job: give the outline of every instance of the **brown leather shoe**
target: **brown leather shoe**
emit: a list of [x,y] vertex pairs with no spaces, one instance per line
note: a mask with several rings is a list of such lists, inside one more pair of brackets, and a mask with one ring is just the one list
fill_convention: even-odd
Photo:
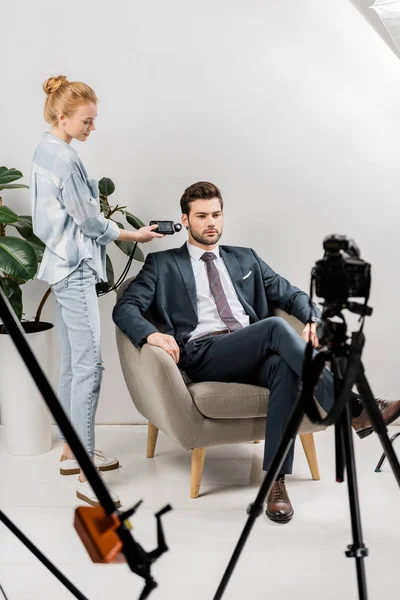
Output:
[[285,480],[279,480],[274,482],[267,499],[267,505],[265,513],[268,518],[273,521],[279,523],[287,523],[293,518],[294,511],[285,486]]
[[[378,398],[377,402],[386,426],[388,425],[397,419],[400,415],[400,400],[394,401],[390,401]],[[365,409],[362,412],[357,418],[352,419],[352,426],[360,438],[363,438],[371,434],[374,430]]]

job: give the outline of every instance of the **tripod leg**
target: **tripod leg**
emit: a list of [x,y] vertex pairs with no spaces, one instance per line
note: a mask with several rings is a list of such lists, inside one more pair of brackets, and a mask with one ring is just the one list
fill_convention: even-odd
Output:
[[344,481],[345,461],[344,443],[343,434],[343,428],[344,413],[341,414],[339,421],[335,425],[335,462],[336,482],[341,483]]
[[368,382],[365,375],[363,366],[361,362],[356,384],[357,388],[363,402],[364,406],[374,430],[379,436],[384,452],[388,459],[397,482],[400,488],[400,466],[399,461],[395,453],[392,445],[387,434],[387,429]]
[[225,572],[213,600],[220,600],[224,592],[245,544],[257,517],[261,515],[263,511],[263,504],[282,465],[291,447],[294,443],[304,414],[304,409],[303,394],[299,396],[294,406],[283,435],[281,443],[272,461],[270,468],[265,476],[258,493],[255,502],[249,506],[247,512],[249,515],[244,528]]
[[0,519],[10,530],[42,563],[71,593],[74,596],[79,600],[88,600],[52,563],[51,563],[44,554],[42,554],[26,536],[10,521],[2,511],[0,511]]
[[357,480],[352,433],[351,427],[350,404],[346,404],[342,421],[343,425],[343,437],[345,456],[345,463],[347,471],[347,478],[349,499],[353,544],[348,546],[346,553],[346,557],[354,557],[356,561],[356,566],[359,595],[360,600],[367,600],[367,593],[364,558],[369,554],[363,542],[361,520],[359,501]]
[[[381,472],[381,469],[385,460],[386,456],[385,452],[383,452],[379,461],[375,469],[375,472]],[[393,444],[394,440],[398,437],[400,436],[400,432],[398,432],[394,434],[390,439],[391,444]]]
[[140,594],[139,600],[146,600],[152,591],[154,589],[157,587],[157,583],[150,577],[150,578],[146,580],[145,586],[142,591],[141,596]]
[[[343,410],[338,420],[335,424],[335,461],[336,481],[341,484],[344,480],[345,462],[344,440],[343,436],[345,416],[345,411]],[[346,371],[347,365],[347,357],[332,357],[331,366],[334,379],[334,388],[335,398],[339,398],[341,395],[343,387],[343,375]]]

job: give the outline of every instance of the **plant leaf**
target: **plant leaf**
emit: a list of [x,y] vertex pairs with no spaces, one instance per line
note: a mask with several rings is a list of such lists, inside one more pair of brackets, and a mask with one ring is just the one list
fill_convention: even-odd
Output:
[[[114,242],[122,252],[124,252],[129,257],[133,249],[133,242],[131,242],[115,240]],[[114,221],[118,226],[121,229],[125,229],[124,225],[120,222]]]
[[140,229],[140,228],[145,226],[145,224],[138,218],[127,211],[125,211],[125,216],[128,223],[136,229]]
[[39,264],[42,261],[45,248],[46,247],[39,246],[34,243],[30,242],[29,243],[35,253],[37,261]]
[[18,319],[21,320],[22,316],[22,291],[20,287],[17,282],[12,280],[12,279],[0,277],[0,283],[6,296],[10,303]]
[[[134,242],[130,242],[115,240],[114,242],[126,255],[130,257],[135,243]],[[136,247],[133,258],[140,262],[144,262],[145,258],[143,252],[137,245]],[[122,223],[114,221],[118,225],[120,229],[125,229]]]
[[15,222],[18,221],[18,215],[6,206],[0,206],[0,224],[10,224]]
[[26,281],[33,278],[37,272],[38,262],[34,250],[28,242],[19,238],[9,236],[5,237],[0,237],[0,270],[6,274],[19,279]]
[[98,184],[99,190],[100,195],[107,196],[111,195],[115,190],[115,186],[113,182],[110,178],[105,177],[100,180]]
[[13,168],[9,169],[3,170],[0,173],[0,185],[5,185],[22,178],[23,176],[22,172]]
[[139,262],[145,263],[145,258],[143,253],[140,247],[138,246],[137,246],[134,253],[134,257],[133,258]]
[[111,260],[107,253],[106,258],[106,266],[107,282],[109,286],[113,286],[115,282],[114,279],[114,273],[113,266]]
[[29,189],[29,186],[22,184],[7,184],[5,185],[0,185],[0,191],[6,189],[17,189],[24,188]]
[[106,292],[110,287],[114,286],[115,283],[114,278],[114,272],[111,260],[107,253],[106,258],[106,267],[107,281],[105,282],[100,282],[96,284],[96,288],[97,292]]
[[106,197],[102,196],[100,196],[100,208],[102,212],[106,215],[110,210],[110,208]]
[[15,227],[23,238],[30,244],[34,251],[39,264],[42,260],[45,248],[45,244],[33,233],[32,220],[32,216],[26,215],[28,216],[19,216],[17,222],[10,225]]
[[26,240],[32,244],[36,245],[44,250],[45,249],[45,245],[33,232],[32,218],[29,214],[25,216],[19,216],[17,222],[12,224],[18,231],[21,236]]

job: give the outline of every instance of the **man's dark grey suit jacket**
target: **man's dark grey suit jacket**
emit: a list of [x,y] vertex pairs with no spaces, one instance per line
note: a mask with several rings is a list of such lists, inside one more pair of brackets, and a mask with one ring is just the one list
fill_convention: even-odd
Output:
[[[150,334],[158,331],[173,336],[181,347],[198,324],[196,288],[195,280],[187,245],[185,244],[180,248],[149,254],[143,267],[134,282],[132,282],[114,308],[113,319],[116,324],[130,339],[136,347],[142,345]],[[219,246],[220,254],[227,268],[240,301],[250,319],[250,323],[254,323],[269,316],[273,309],[278,307],[305,323],[309,322],[312,315],[320,315],[315,305],[311,310],[308,295],[292,285],[285,279],[273,271],[252,249],[233,246]],[[142,315],[149,309],[159,325],[159,330]]]

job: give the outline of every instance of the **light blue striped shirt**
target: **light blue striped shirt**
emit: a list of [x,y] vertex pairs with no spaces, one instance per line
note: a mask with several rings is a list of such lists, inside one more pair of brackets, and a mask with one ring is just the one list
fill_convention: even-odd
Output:
[[69,144],[53,134],[46,133],[35,152],[31,171],[30,188],[32,211],[33,232],[45,243],[46,247],[37,277],[46,281],[52,285],[62,280],[78,267],[84,259],[98,275],[98,280],[106,280],[106,245],[119,237],[119,229],[117,224],[105,218],[100,210],[97,180],[88,179],[86,170],[76,151]]

